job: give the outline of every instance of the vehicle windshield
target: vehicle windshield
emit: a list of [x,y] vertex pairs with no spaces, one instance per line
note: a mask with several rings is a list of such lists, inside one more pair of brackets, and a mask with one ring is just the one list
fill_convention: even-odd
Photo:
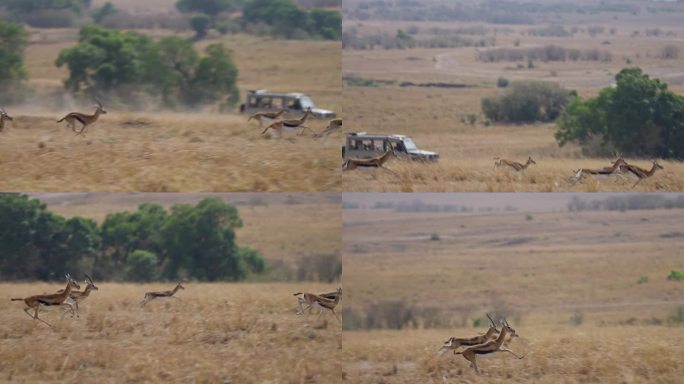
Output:
[[404,138],[403,141],[405,147],[407,151],[413,151],[418,150],[418,149],[414,142],[409,138]]
[[299,100],[302,110],[310,109],[314,109],[316,107],[315,106],[312,100],[307,96],[302,96],[304,97],[299,98]]

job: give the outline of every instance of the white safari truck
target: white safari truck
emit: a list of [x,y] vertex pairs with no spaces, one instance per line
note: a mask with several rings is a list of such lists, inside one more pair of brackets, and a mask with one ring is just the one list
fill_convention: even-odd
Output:
[[365,132],[354,132],[346,134],[346,143],[342,148],[342,156],[345,161],[350,158],[357,159],[371,158],[379,156],[391,149],[400,158],[423,161],[437,161],[439,157],[438,153],[419,149],[410,137],[401,135],[369,134]]
[[299,118],[305,111],[310,109],[313,116],[320,119],[331,119],[336,117],[335,112],[316,107],[313,101],[308,95],[301,93],[285,93],[271,92],[267,90],[253,90],[248,92],[246,100],[240,107],[240,113],[252,114],[258,112],[275,112],[285,108],[288,109],[287,117],[294,118]]

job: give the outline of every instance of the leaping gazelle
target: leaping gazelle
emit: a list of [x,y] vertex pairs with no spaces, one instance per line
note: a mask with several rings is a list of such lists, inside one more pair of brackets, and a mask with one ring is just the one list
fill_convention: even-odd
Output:
[[[101,114],[106,114],[107,112],[104,108],[100,100],[96,97],[96,110],[94,114],[90,115],[77,112],[72,112],[68,114],[61,119],[56,121],[59,122],[66,121],[76,135],[79,135],[86,132],[88,127],[96,122]],[[83,124],[80,130],[76,132],[76,122]]]
[[332,312],[336,318],[335,308],[338,304],[342,295],[342,289],[338,288],[335,293],[334,298],[332,300],[321,296],[309,293],[299,293],[295,295],[300,302],[307,306],[297,314],[303,314],[304,311],[308,311],[307,318],[308,319],[312,309],[318,309],[320,310],[316,320],[317,321],[325,310]]
[[530,155],[527,160],[524,164],[517,162],[496,157],[494,165],[494,169],[500,166],[506,166],[511,168],[516,171],[525,170],[529,165],[533,164],[537,165]]
[[342,128],[342,119],[340,118],[336,118],[329,121],[328,124],[324,130],[319,133],[314,134],[313,137],[316,138],[326,137],[333,133],[334,132]]
[[248,122],[253,119],[258,121],[260,127],[263,127],[263,121],[261,120],[265,119],[274,120],[279,118],[289,110],[285,108],[283,108],[276,112],[257,112],[252,115],[248,118]]
[[631,187],[633,188],[637,186],[640,182],[652,176],[656,171],[660,169],[664,169],[664,167],[659,164],[656,160],[652,160],[652,168],[649,170],[647,170],[631,164],[626,164],[626,170],[629,174],[637,177],[638,179],[636,183]]
[[5,121],[13,121],[13,118],[7,114],[4,108],[0,107],[0,131],[1,133],[4,128],[5,124]]
[[[38,312],[41,306],[62,306],[72,291],[72,288],[80,289],[80,285],[76,281],[72,279],[70,275],[66,273],[67,284],[66,288],[61,292],[50,294],[35,295],[24,298],[12,298],[11,301],[23,301],[26,305],[24,312],[35,320],[38,320],[52,327],[52,325],[38,317]],[[34,314],[32,315],[28,312],[32,309],[34,310]]]
[[440,349],[440,353],[443,350],[453,350],[455,354],[457,348],[464,346],[473,346],[483,344],[490,340],[491,338],[500,333],[496,326],[494,321],[489,314],[487,314],[488,320],[489,318],[491,324],[486,333],[484,334],[469,338],[460,338],[452,337],[448,339]]
[[581,182],[582,178],[587,177],[591,177],[597,179],[606,178],[614,175],[618,175],[625,170],[626,170],[629,165],[621,155],[611,166],[598,169],[594,169],[582,168],[576,171],[574,171],[575,175],[570,178],[570,181],[575,182]]
[[383,154],[382,155],[370,158],[360,158],[356,159],[352,158],[348,158],[343,164],[342,167],[342,171],[353,170],[360,166],[374,166],[385,169],[391,172],[396,174],[395,172],[383,166],[388,161],[391,156],[395,155],[394,151],[390,149]]
[[172,298],[179,299],[173,295],[180,289],[184,289],[184,286],[179,281],[176,286],[173,290],[161,291],[154,291],[145,293],[143,300],[139,303],[141,307],[148,303],[150,301],[159,298]]
[[308,118],[312,113],[310,109],[307,109],[304,114],[300,119],[289,119],[277,121],[273,123],[268,126],[262,131],[262,135],[266,133],[270,128],[276,131],[280,134],[278,135],[282,134],[282,128],[302,128],[297,135],[301,135],[308,127],[304,125]]
[[[298,293],[292,294],[298,299],[299,312],[298,310],[297,315],[303,314],[304,312],[303,304],[305,304],[307,295],[312,295],[312,294],[300,292],[296,292]],[[339,292],[337,290],[333,292],[321,293],[314,296],[316,296],[324,298],[330,300],[335,300],[339,296]]]
[[512,354],[519,359],[524,358],[524,355],[519,355],[507,348],[503,346],[506,335],[510,333],[512,337],[518,337],[516,331],[508,323],[505,318],[501,322],[502,328],[498,337],[496,340],[491,340],[483,344],[469,347],[459,352],[454,351],[454,354],[460,354],[471,363],[471,367],[479,374],[480,372],[477,366],[476,359],[477,355],[483,355],[502,351],[511,353]]

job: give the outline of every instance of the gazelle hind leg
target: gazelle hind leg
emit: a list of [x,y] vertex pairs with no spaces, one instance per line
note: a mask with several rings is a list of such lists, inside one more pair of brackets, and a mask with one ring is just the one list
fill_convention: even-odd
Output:
[[519,355],[517,354],[513,351],[507,348],[503,347],[502,346],[499,350],[501,351],[508,352],[512,354],[519,359],[522,359],[526,356],[522,355]]

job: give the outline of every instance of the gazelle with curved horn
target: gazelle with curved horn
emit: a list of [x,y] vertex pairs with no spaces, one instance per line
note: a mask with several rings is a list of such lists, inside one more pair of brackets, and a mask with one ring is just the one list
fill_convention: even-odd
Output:
[[263,135],[270,129],[274,130],[281,134],[283,128],[301,128],[298,134],[299,136],[303,133],[305,129],[310,129],[304,125],[308,118],[312,113],[310,109],[307,109],[304,114],[300,119],[290,119],[277,121],[271,124],[265,128],[262,132]]
[[161,291],[154,291],[145,293],[143,300],[139,303],[141,307],[148,303],[150,301],[159,298],[172,298],[179,299],[174,296],[179,289],[184,289],[184,286],[179,281],[176,286],[173,290]]
[[1,133],[4,128],[5,124],[5,121],[13,121],[13,118],[7,114],[7,113],[4,108],[0,107],[0,131]]
[[[62,292],[51,294],[36,295],[24,298],[12,298],[11,301],[23,301],[26,305],[24,312],[35,320],[38,320],[52,327],[52,325],[38,317],[38,312],[41,307],[48,306],[62,306],[72,291],[72,288],[80,289],[80,285],[72,279],[70,275],[66,273],[67,285],[66,287]],[[35,311],[32,316],[29,312],[31,309]]]
[[443,350],[453,350],[455,354],[457,348],[463,346],[473,346],[483,344],[490,340],[491,338],[500,333],[497,328],[495,323],[489,314],[487,314],[488,320],[489,318],[491,324],[486,333],[484,334],[469,338],[460,338],[452,337],[448,339],[440,349],[440,353]]
[[341,129],[342,127],[342,118],[334,118],[336,119],[329,120],[328,124],[324,130],[319,133],[313,135],[314,138],[319,138],[328,136],[334,132]]
[[591,177],[597,179],[606,178],[614,175],[618,175],[627,169],[628,164],[621,155],[611,166],[598,169],[592,169],[582,168],[573,172],[576,174],[570,178],[570,181],[577,182],[581,181],[585,177]]
[[381,167],[392,172],[394,172],[382,166],[387,162],[391,156],[395,155],[394,150],[390,149],[383,154],[379,156],[370,158],[359,158],[357,159],[349,158],[343,163],[342,168],[343,171],[349,170],[353,170],[360,166],[372,166]]
[[88,298],[92,290],[100,290],[93,282],[89,275],[86,274],[85,277],[86,288],[82,291],[72,291],[69,296],[65,301],[65,304],[69,305],[71,309],[72,318],[75,313],[78,318],[79,316],[79,311],[78,304]]
[[257,112],[252,115],[248,118],[248,122],[253,119],[259,122],[259,126],[263,128],[263,119],[274,120],[279,118],[289,110],[284,108],[274,112]]
[[293,294],[298,300],[299,311],[297,312],[297,316],[303,314],[304,312],[303,304],[307,303],[307,295],[311,295],[316,296],[330,300],[335,300],[339,294],[337,290],[333,292],[322,293],[315,295],[314,294],[298,292]]
[[317,322],[323,312],[327,310],[333,313],[337,319],[335,308],[338,304],[341,298],[342,294],[342,288],[338,288],[336,291],[336,297],[332,300],[314,294],[308,293],[303,293],[299,294],[298,299],[303,301],[303,303],[307,305],[299,314],[303,314],[304,311],[308,311],[307,321],[312,309],[320,309],[319,313],[316,319]]
[[533,164],[537,164],[530,155],[527,160],[524,164],[517,162],[496,157],[494,165],[494,169],[500,166],[506,166],[511,168],[516,171],[525,170],[529,165]]
[[649,178],[654,175],[656,171],[660,169],[664,169],[663,165],[662,167],[655,159],[650,161],[652,161],[652,166],[650,170],[647,170],[631,164],[627,164],[625,168],[626,172],[631,175],[636,176],[638,179],[636,183],[631,187],[633,188],[637,186],[640,182]]
[[519,355],[507,348],[503,346],[504,340],[509,333],[513,337],[518,337],[516,331],[508,323],[505,318],[501,322],[502,328],[497,339],[488,341],[486,343],[466,348],[462,351],[458,352],[455,351],[454,354],[460,354],[471,363],[471,367],[479,374],[480,372],[477,366],[476,359],[478,355],[484,355],[497,352],[509,352],[519,359],[524,358],[524,355]]
[[[97,104],[95,105],[96,109],[94,114],[90,115],[77,112],[72,112],[68,114],[61,119],[57,121],[58,123],[66,120],[66,121],[76,135],[79,135],[86,132],[88,127],[96,122],[101,114],[106,114],[107,112],[104,108],[101,102],[98,98],[94,98]],[[76,122],[83,124],[80,130],[76,132]]]

